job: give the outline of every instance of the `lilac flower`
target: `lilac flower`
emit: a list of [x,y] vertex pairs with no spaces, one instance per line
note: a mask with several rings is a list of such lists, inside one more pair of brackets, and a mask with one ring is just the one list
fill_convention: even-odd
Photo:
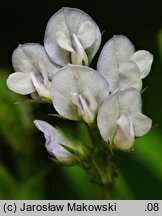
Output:
[[84,66],[71,65],[67,65],[61,69],[54,75],[51,86],[51,97],[54,106],[57,112],[62,116],[68,119],[75,120],[83,119],[86,123],[92,123],[94,120],[98,110],[103,101],[109,94],[109,87],[107,82],[102,76],[92,69]]
[[55,128],[51,125],[44,121],[39,120],[35,120],[34,123],[37,128],[42,132],[44,133],[44,136],[46,140],[45,145],[46,148],[49,153],[50,154],[56,158],[59,162],[63,162],[65,164],[69,164],[77,163],[78,161],[78,157],[74,154],[67,150],[68,149],[70,149],[74,151],[75,152],[79,151],[79,150],[76,145],[74,145],[69,139],[64,136],[62,132]]
[[44,42],[45,48],[52,61],[61,66],[63,66],[69,63],[80,65],[89,65],[97,51],[101,42],[101,34],[99,29],[97,25],[89,15],[82,11],[78,9],[66,7],[64,7],[53,15],[48,22],[45,34],[45,38]]
[[143,50],[140,50],[136,52],[135,51],[134,47],[130,40],[126,37],[121,35],[117,35],[108,40],[108,41],[103,48],[99,57],[98,63],[97,65],[97,69],[109,83],[110,87],[110,92],[112,92],[118,88],[123,88],[134,87],[139,91],[141,90],[142,86],[142,79],[146,77],[149,73],[152,65],[153,57],[151,53],[147,51]]
[[41,97],[45,97],[50,98],[49,91],[49,89],[51,82],[52,77],[57,70],[58,70],[58,66],[54,65],[49,59],[43,47],[43,46],[40,45],[36,43],[26,43],[28,44],[19,45],[17,49],[15,49],[13,53],[12,60],[13,66],[16,72],[11,74],[8,78],[7,80],[7,84],[10,89],[15,92],[24,95],[36,93]]
[[113,93],[110,97],[105,100],[100,109],[98,113],[97,121],[99,130],[102,137],[106,142],[109,142],[112,148],[116,148],[122,150],[128,150],[133,147],[134,141],[136,136],[143,136],[150,130],[152,122],[151,119],[141,113],[142,109],[142,102],[140,93],[134,88],[128,88],[124,90],[119,89]]

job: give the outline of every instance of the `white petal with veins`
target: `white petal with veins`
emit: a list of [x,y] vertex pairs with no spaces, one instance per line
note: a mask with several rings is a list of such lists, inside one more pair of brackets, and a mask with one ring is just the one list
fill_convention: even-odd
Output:
[[152,120],[143,114],[138,112],[134,113],[130,116],[130,118],[133,123],[136,137],[137,136],[142,136],[149,132],[149,131],[151,128],[152,124]]
[[119,100],[120,112],[124,115],[129,116],[133,113],[137,112],[141,112],[142,110],[142,99],[140,93],[134,88],[128,88],[124,90],[119,90]]
[[97,124],[101,135],[103,139],[107,142],[109,141],[111,143],[112,141],[117,128],[117,120],[119,119],[120,115],[118,97],[118,92],[115,92],[104,101],[99,110],[97,118]]
[[11,74],[10,74],[7,80],[7,84],[8,88],[15,92],[23,95],[30,94],[36,91],[35,90],[33,83],[32,84],[31,74],[29,73],[16,72]]
[[45,51],[44,47],[37,43],[25,43],[27,44],[20,45],[15,49],[12,56],[12,60],[13,66],[16,72],[21,72],[28,73],[33,72],[37,73],[41,73],[41,69],[40,66],[42,67],[43,65],[46,70],[47,75],[48,77],[48,74],[52,75],[58,71],[58,66],[57,66],[54,64],[52,64],[47,55]]
[[87,21],[83,23],[82,23],[80,27],[79,28],[77,35],[77,37],[81,43],[84,49],[85,49],[92,46],[95,41],[96,37],[96,30],[94,24],[91,22]]
[[124,90],[118,89],[112,94],[104,101],[99,110],[97,118],[97,124],[101,135],[104,140],[109,143],[112,147],[117,148],[124,151],[128,150],[133,147],[134,141],[134,136],[141,136],[145,134],[150,130],[152,121],[147,117],[141,113],[141,96],[139,92],[134,88],[128,88]]
[[130,40],[126,37],[121,35],[117,35],[115,36],[114,36],[106,43],[101,52],[99,58],[97,65],[97,71],[99,71],[109,83],[110,87],[110,92],[114,91],[118,88],[125,88],[134,87],[139,91],[141,91],[142,85],[142,79],[148,75],[150,71],[153,59],[153,57],[151,53],[147,51],[143,50],[142,50],[135,52],[134,46],[133,45]]
[[146,77],[149,73],[151,69],[151,67],[153,60],[153,55],[149,52],[144,50],[140,50],[136,52],[131,56],[130,60],[134,61],[138,66],[140,70],[141,74],[140,72],[140,76],[142,79]]
[[34,43],[28,43],[26,44],[20,45],[15,49],[13,53],[12,58],[13,65],[15,70],[21,72],[16,72],[10,75],[7,82],[10,89],[18,93],[23,94],[29,94],[38,93],[39,96],[47,97],[51,97],[49,95],[49,86],[50,80],[59,68],[59,67],[52,64],[47,55],[44,48],[40,44]]
[[121,64],[120,63],[119,70],[119,88],[126,88],[133,87],[137,89],[139,91],[141,91],[142,87],[142,82],[140,76],[140,71],[138,67],[135,63],[131,61],[126,61],[128,62],[125,62]]
[[[69,39],[73,38],[72,37],[74,33],[75,34],[84,50],[85,51],[88,58],[88,62],[90,63],[96,53],[97,52],[101,42],[101,34],[99,29],[97,25],[91,17],[87,14],[79,9],[67,7],[63,7],[63,8],[53,15],[48,22],[45,34],[44,42],[45,48],[48,54],[52,61],[61,66],[63,66],[69,63],[73,63],[71,61],[71,57],[69,51],[71,46],[73,49],[72,41],[70,44]],[[57,37],[56,32],[63,32],[60,34],[62,34],[61,38],[63,38],[65,34],[66,38],[65,37],[66,44],[64,41],[62,46],[61,44],[61,40],[59,42]],[[64,47],[66,47],[66,49],[61,49]],[[62,48],[60,48],[61,45]]]
[[79,120],[80,118],[78,111],[79,106],[82,111],[84,110],[84,114],[87,115],[87,112],[91,111],[93,113],[93,117],[96,114],[97,110],[100,106],[105,98],[109,95],[109,89],[107,81],[101,76],[97,72],[90,68],[82,66],[71,65],[67,65],[60,70],[53,78],[50,91],[53,104],[55,108],[58,113],[66,118],[73,120]]
[[124,61],[128,61],[130,57],[134,52],[134,47],[128,38],[124,36],[118,35],[114,36],[104,45],[104,46],[100,54],[99,59],[97,65],[97,71],[99,71],[109,83],[110,87],[110,91],[112,92],[119,87],[119,70],[120,64],[126,62]]

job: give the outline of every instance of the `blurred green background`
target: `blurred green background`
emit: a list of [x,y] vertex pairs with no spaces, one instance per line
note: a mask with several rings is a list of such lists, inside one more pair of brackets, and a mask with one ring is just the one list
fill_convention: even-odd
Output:
[[[77,167],[61,167],[54,163],[49,159],[44,146],[44,139],[42,134],[34,128],[32,123],[33,119],[42,119],[57,124],[59,120],[46,115],[53,112],[53,108],[46,105],[21,103],[25,98],[14,93],[7,89],[5,82],[6,78],[13,70],[11,63],[11,57],[13,50],[17,47],[19,43],[34,42],[43,43],[44,32],[48,19],[59,9],[64,6],[75,7],[82,9],[90,15],[98,24],[104,33],[101,48],[107,40],[114,34],[121,34],[125,35],[131,39],[137,49],[145,49],[150,51],[154,56],[154,61],[150,75],[144,80],[144,87],[148,87],[147,91],[143,93],[143,110],[145,114],[152,118],[154,127],[148,135],[137,139],[134,151],[127,153],[115,153],[116,162],[119,168],[119,172],[112,198],[115,199],[162,199],[162,84],[162,5],[160,0],[126,1],[101,0],[95,1],[61,1],[56,0],[52,1],[48,0],[44,1],[6,1],[1,2],[0,9],[0,24],[1,28],[0,39],[0,199],[101,199],[100,189],[92,183],[86,173]],[[68,122],[64,126],[72,130],[72,125]],[[92,64],[94,68],[98,54]]]

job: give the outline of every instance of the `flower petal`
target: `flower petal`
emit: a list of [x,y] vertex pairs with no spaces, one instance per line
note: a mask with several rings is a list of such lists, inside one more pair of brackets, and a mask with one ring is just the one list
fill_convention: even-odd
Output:
[[15,92],[23,95],[30,94],[36,91],[35,90],[35,89],[32,82],[30,73],[15,72],[10,75],[9,76],[7,80],[7,84],[8,88]]
[[[51,97],[55,108],[58,113],[66,118],[73,120],[79,120],[80,118],[79,114],[78,113],[78,108],[75,103],[76,101],[74,98],[75,95],[82,96],[87,104],[90,110],[94,112],[94,99],[97,103],[97,107],[99,107],[103,101],[105,97],[109,96],[109,90],[107,81],[95,71],[94,70],[87,67],[81,66],[72,65],[68,65],[59,70],[61,71],[59,71],[53,78],[53,80],[51,86]],[[83,110],[86,107],[84,106]],[[82,102],[81,107],[83,104]]]
[[132,148],[133,144],[134,146],[135,135],[133,127],[133,123],[129,120],[129,118],[123,115],[122,115],[117,122],[118,125],[116,133],[114,137],[113,143],[113,147],[120,150],[125,151],[126,151]]
[[63,146],[65,146],[73,148],[74,146],[70,143],[68,139],[64,137],[62,133],[60,131],[49,124],[47,122],[39,120],[35,120],[34,123],[37,128],[44,133],[44,134],[46,141],[45,145],[48,152],[52,155],[56,157],[59,161],[67,163],[72,163],[77,161],[77,157],[75,156],[64,148]]
[[12,61],[15,71],[19,71],[27,73],[33,72],[42,74],[42,76],[46,79],[45,77],[53,76],[53,74],[57,72],[59,67],[53,64],[52,64],[47,55],[44,48],[40,44],[34,43],[25,43],[27,44],[19,45],[14,51],[12,57]]
[[151,69],[151,67],[153,60],[153,55],[149,52],[144,50],[140,50],[136,52],[135,52],[130,59],[135,62],[138,66],[140,70],[141,74],[140,75],[142,79],[146,77],[149,73]]
[[120,63],[119,70],[119,87],[122,88],[126,88],[133,87],[137,89],[139,91],[141,90],[142,86],[142,82],[140,76],[140,71],[138,67],[135,63],[131,61],[126,61],[128,62],[125,62],[121,64]]
[[130,118],[133,123],[134,128],[135,132],[135,136],[142,136],[146,134],[151,128],[152,124],[152,120],[143,114],[138,112],[130,116]]
[[110,87],[110,91],[112,92],[119,87],[119,68],[120,64],[126,61],[128,61],[134,52],[134,47],[133,45],[127,37],[121,35],[117,35],[115,36],[114,36],[106,43],[101,52],[97,65],[97,71],[99,71],[109,83]]
[[97,108],[97,103],[96,101],[91,94],[87,95],[90,97],[85,97],[80,94],[75,93],[75,94],[72,95],[72,102],[77,106],[78,110],[78,115],[82,117],[83,118],[85,122],[89,123],[93,122],[93,121],[95,117],[94,113],[96,112]]
[[73,44],[75,48],[75,51],[71,53],[71,58],[72,64],[81,65],[88,65],[89,61],[88,63],[88,58],[85,52],[85,51],[79,41],[75,34],[71,37],[73,37]]
[[31,73],[31,77],[32,81],[37,93],[38,93],[39,96],[43,97],[50,98],[49,89],[50,83],[49,83],[46,85],[45,86],[42,78],[39,74],[33,73]]
[[[66,36],[68,38],[72,38],[70,37],[74,34],[79,36],[82,44],[82,46],[86,46],[93,42],[93,43],[90,48],[87,49],[88,57],[89,61],[91,61],[98,49],[101,42],[101,34],[99,29],[97,25],[89,15],[82,11],[78,9],[66,7],[64,7],[52,16],[48,22],[47,27],[45,33],[44,45],[47,52],[52,61],[53,61],[57,64],[63,66],[71,62],[70,56],[68,51],[63,49],[60,49],[60,47],[57,42],[56,37],[57,32],[63,32]],[[82,30],[87,30],[87,26],[86,22],[90,22],[91,24],[91,30],[88,32],[91,33],[87,39],[88,35]],[[95,32],[95,42],[93,37],[92,35],[93,31],[93,30],[92,26],[94,26]],[[83,41],[86,37],[87,43],[85,40],[83,44]],[[84,24],[83,26],[81,25]]]
[[70,40],[68,33],[67,35],[63,32],[60,31],[56,32],[56,41],[59,46],[64,49],[70,52],[74,52],[74,49],[72,47],[71,38]]
[[95,27],[93,23],[89,21],[85,21],[87,22],[82,23],[80,27],[79,28],[77,35],[77,37],[81,43],[84,49],[85,49],[92,46],[95,41],[96,37],[96,31]]
[[142,108],[142,101],[140,93],[134,88],[128,88],[124,90],[118,90],[119,94],[119,102],[120,112],[122,115],[129,116],[136,112],[141,112]]
[[99,110],[97,118],[97,123],[100,133],[102,137],[106,142],[110,141],[110,143],[111,143],[115,134],[117,127],[117,121],[119,118],[120,113],[119,108],[118,96],[118,92],[115,92],[104,101]]

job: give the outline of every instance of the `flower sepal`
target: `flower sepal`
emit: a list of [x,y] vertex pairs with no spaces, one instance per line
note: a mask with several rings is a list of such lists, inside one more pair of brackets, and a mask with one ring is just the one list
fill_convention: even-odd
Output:
[[64,161],[65,162],[58,160],[56,157],[52,156],[54,157],[49,156],[50,159],[55,163],[62,166],[71,166],[79,164],[78,163],[77,161],[73,161],[69,162],[71,161],[66,162]]
[[52,104],[52,102],[50,98],[40,97],[36,98],[38,97],[34,97],[33,99],[23,99],[19,101],[16,102],[16,104],[27,103],[37,103],[44,104],[45,103]]

